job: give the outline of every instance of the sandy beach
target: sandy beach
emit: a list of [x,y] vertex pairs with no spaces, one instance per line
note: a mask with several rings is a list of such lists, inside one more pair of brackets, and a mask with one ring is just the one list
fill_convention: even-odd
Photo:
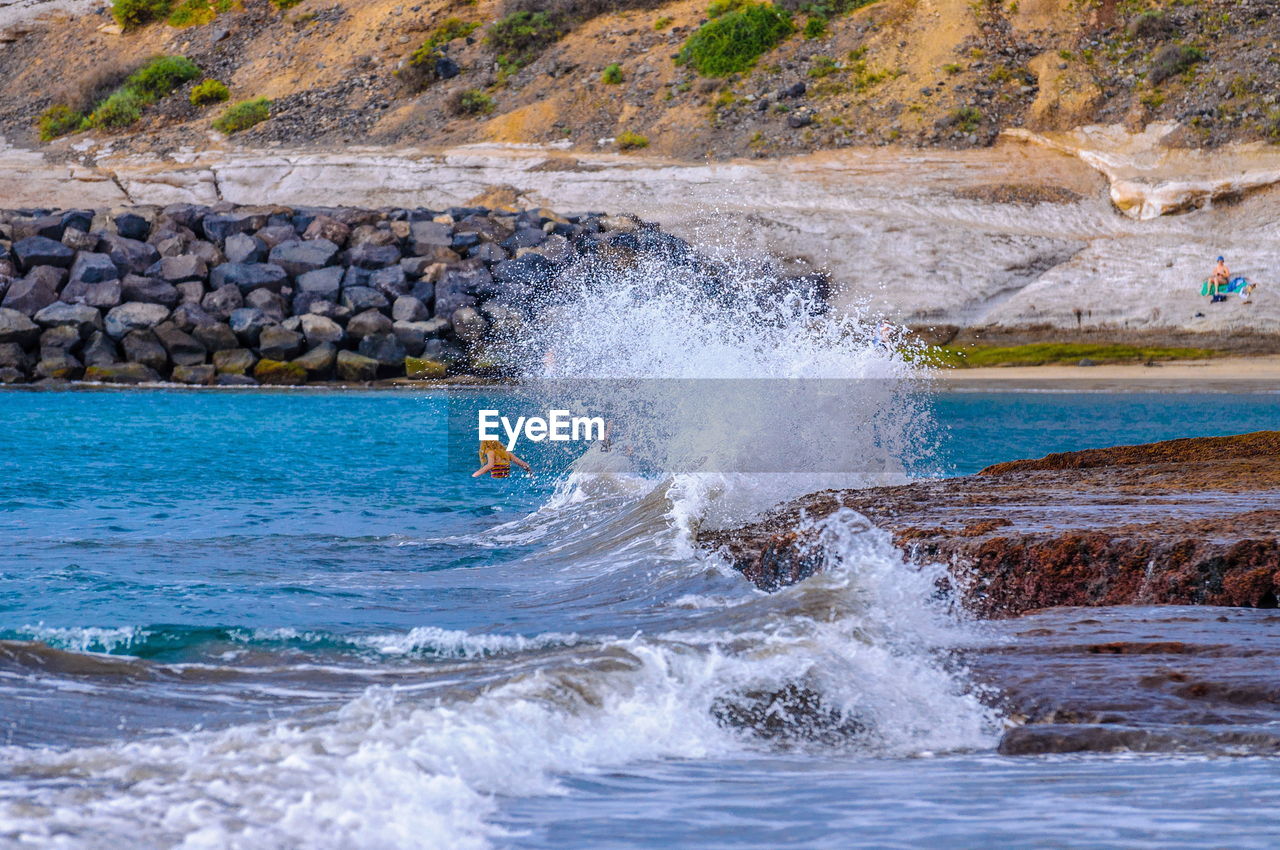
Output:
[[1052,388],[1059,385],[1077,391],[1083,390],[1134,389],[1150,387],[1191,388],[1198,390],[1227,389],[1234,391],[1254,391],[1280,390],[1280,355],[1246,358],[1234,357],[1197,360],[1155,362],[1150,365],[1136,363],[1089,366],[1055,365],[1012,367],[992,367],[938,370],[936,374],[944,386],[961,389],[972,386],[1015,388]]

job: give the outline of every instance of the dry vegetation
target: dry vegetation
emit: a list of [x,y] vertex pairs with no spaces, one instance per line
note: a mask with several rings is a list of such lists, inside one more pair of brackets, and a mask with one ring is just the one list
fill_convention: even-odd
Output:
[[654,152],[687,157],[761,156],[845,145],[901,144],[963,147],[988,144],[1004,127],[1063,128],[1094,122],[1123,123],[1135,128],[1156,119],[1181,122],[1180,141],[1188,146],[1280,137],[1280,60],[1270,46],[1280,34],[1280,25],[1268,0],[857,0],[755,2],[751,0],[423,0],[325,0],[177,3],[119,0],[127,31],[113,35],[101,17],[62,18],[17,38],[0,53],[0,74],[10,83],[0,95],[0,132],[16,143],[77,134],[87,125],[72,118],[90,115],[140,67],[155,55],[180,54],[193,61],[201,73],[114,125],[101,121],[96,131],[122,134],[116,145],[159,150],[207,143],[218,114],[190,90],[203,78],[224,81],[234,101],[270,100],[270,117],[238,130],[236,140],[250,145],[453,144],[478,141],[569,142],[580,149],[617,150],[641,137]]

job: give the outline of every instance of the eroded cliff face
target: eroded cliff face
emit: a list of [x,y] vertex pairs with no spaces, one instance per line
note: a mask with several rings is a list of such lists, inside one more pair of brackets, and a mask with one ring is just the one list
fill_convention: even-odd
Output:
[[722,551],[733,565],[764,590],[801,580],[818,567],[812,522],[843,508],[852,508],[889,532],[912,561],[948,565],[951,588],[965,606],[982,617],[1001,618],[1049,607],[1148,604],[1218,605],[1275,608],[1280,587],[1280,432],[1262,432],[1234,437],[1193,439],[1065,454],[993,466],[974,476],[891,487],[818,493],[802,498],[754,524],[732,531],[703,534],[702,544]]
[[[836,147],[885,144],[960,147],[987,146],[1002,129],[1065,130],[1088,124],[1122,124],[1135,130],[1153,122],[1173,122],[1170,144],[1191,148],[1272,137],[1279,68],[1267,61],[1280,28],[1269,0],[1214,0],[1081,3],[1077,0],[881,0],[810,26],[811,14],[793,13],[797,32],[766,53],[746,72],[715,78],[702,76],[673,58],[708,17],[707,0],[549,4],[557,35],[514,53],[493,43],[494,24],[522,4],[514,0],[484,0],[470,5],[448,0],[305,0],[283,12],[265,0],[246,0],[207,23],[181,28],[155,22],[120,34],[101,0],[47,0],[43,21],[29,2],[0,13],[0,133],[21,144],[33,143],[35,117],[56,102],[82,109],[105,80],[158,53],[184,54],[231,87],[232,99],[271,98],[272,119],[237,136],[247,145],[451,145],[480,142],[566,143],[577,150],[615,150],[624,131],[645,136],[652,152],[685,158],[762,157]],[[145,111],[141,121],[113,136],[115,147],[136,152],[222,145],[209,126],[219,110],[190,106],[188,87]],[[447,75],[407,73],[406,63],[449,17],[479,28],[446,44]],[[484,109],[458,109],[459,95],[482,91],[489,100]],[[605,83],[602,72],[619,64],[621,82]]]

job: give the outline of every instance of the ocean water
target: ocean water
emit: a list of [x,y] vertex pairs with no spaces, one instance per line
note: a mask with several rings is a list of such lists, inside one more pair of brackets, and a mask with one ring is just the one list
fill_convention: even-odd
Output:
[[[905,568],[885,535],[852,513],[827,521],[824,574],[770,596],[758,592],[690,541],[717,501],[734,504],[739,518],[793,492],[730,478],[551,475],[480,481],[447,471],[447,392],[201,391],[0,392],[0,846],[137,847],[1269,847],[1280,841],[1280,776],[1275,759],[1191,752],[1004,757],[995,752],[1005,719],[963,659],[975,645],[1021,639],[958,616],[934,597],[932,572]],[[925,395],[930,457],[902,475],[963,474],[1001,460],[1094,446],[1277,427],[1277,394],[936,392]],[[756,498],[737,504],[735,488],[751,486]]]

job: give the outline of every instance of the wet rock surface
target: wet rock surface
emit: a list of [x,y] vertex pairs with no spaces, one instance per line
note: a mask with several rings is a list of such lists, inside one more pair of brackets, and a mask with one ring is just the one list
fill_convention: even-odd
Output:
[[994,689],[992,699],[1004,712],[1009,724],[998,746],[1001,753],[1009,755],[1084,752],[1176,752],[1222,754],[1279,754],[1280,746],[1280,615],[1276,611],[1204,606],[1119,606],[1108,608],[1059,608],[988,624],[989,643],[961,653],[976,679]]
[[995,465],[974,476],[855,491],[830,491],[803,497],[744,529],[701,534],[702,544],[720,551],[761,589],[773,590],[811,575],[822,563],[815,521],[849,507],[891,533],[909,562],[945,564],[948,573],[938,589],[987,622],[975,624],[982,637],[956,654],[1008,722],[998,750],[1007,755],[1089,752],[1175,752],[1225,754],[1280,754],[1280,615],[1276,609],[1280,578],[1280,431],[1187,440],[1068,453]]
[[947,564],[953,591],[970,611],[987,618],[1011,617],[1036,609],[1068,605],[1179,604],[1276,607],[1280,580],[1280,431],[1231,437],[1201,438],[1073,453],[992,466],[975,476],[861,490],[831,491],[805,496],[742,530],[703,534],[703,545],[723,550],[735,567],[763,589],[773,589],[807,577],[821,562],[810,555],[815,537],[809,524],[842,508],[852,508],[891,533],[910,561]]

